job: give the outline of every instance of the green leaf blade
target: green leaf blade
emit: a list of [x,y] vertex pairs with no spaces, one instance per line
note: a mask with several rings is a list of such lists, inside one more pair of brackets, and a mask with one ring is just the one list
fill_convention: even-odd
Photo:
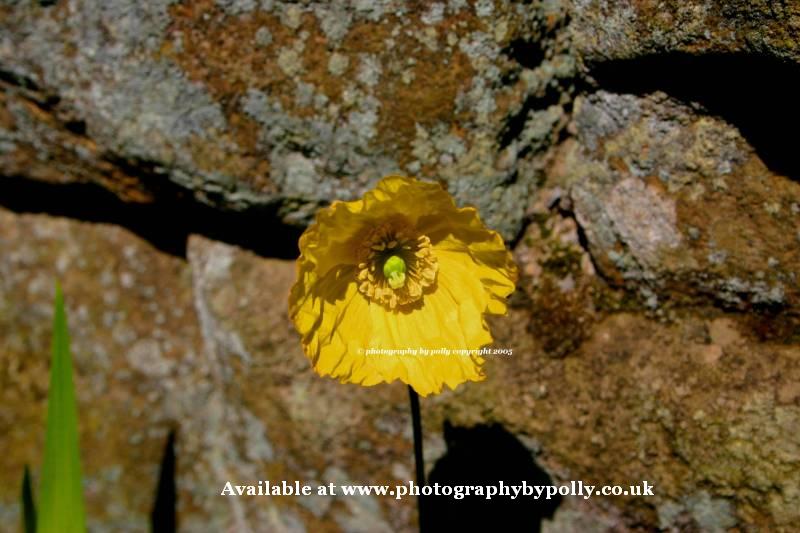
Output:
[[77,407],[72,376],[72,365],[66,316],[61,288],[57,285],[54,315],[50,390],[49,390],[44,462],[42,471],[41,494],[37,525],[37,533],[86,533],[85,516],[82,490]]

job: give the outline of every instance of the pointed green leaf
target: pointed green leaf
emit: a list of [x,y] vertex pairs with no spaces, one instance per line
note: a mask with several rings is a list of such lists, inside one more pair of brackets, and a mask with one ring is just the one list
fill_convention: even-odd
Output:
[[37,533],[84,533],[86,529],[82,490],[77,409],[72,376],[72,366],[66,317],[61,289],[57,285],[55,304],[50,387],[48,395],[48,406],[44,462],[42,472],[41,489]]
[[23,533],[36,533],[36,513],[28,465],[25,465],[21,493],[21,504],[23,515]]

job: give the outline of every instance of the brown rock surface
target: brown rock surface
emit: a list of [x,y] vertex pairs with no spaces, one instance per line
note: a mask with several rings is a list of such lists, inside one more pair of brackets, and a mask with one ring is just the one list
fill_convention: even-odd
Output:
[[[3,212],[4,279],[3,290],[7,380],[4,418],[12,436],[4,470],[12,487],[24,463],[38,464],[40,448],[28,445],[34,428],[41,427],[46,385],[49,300],[52,280],[61,275],[69,298],[79,389],[83,448],[105,450],[84,456],[90,514],[97,529],[136,530],[145,522],[167,428],[178,428],[178,482],[182,525],[189,530],[260,524],[286,530],[327,528],[349,530],[368,523],[371,531],[404,529],[413,521],[410,500],[333,498],[238,500],[218,498],[216,486],[228,479],[299,479],[309,483],[390,483],[410,475],[410,436],[404,389],[398,385],[366,389],[322,379],[310,372],[286,316],[285,296],[294,274],[291,262],[261,259],[236,248],[199,237],[190,239],[188,263],[160,254],[120,228]],[[539,452],[537,460],[557,482],[581,479],[601,485],[650,481],[656,488],[655,498],[609,498],[565,502],[551,527],[561,527],[587,516],[617,528],[637,522],[673,527],[683,524],[707,530],[737,524],[785,528],[797,520],[796,481],[800,403],[796,388],[800,355],[796,345],[761,341],[752,317],[703,308],[672,312],[667,318],[643,314],[619,292],[598,279],[578,241],[575,223],[556,214],[538,211],[540,218],[516,252],[526,274],[510,317],[496,321],[497,345],[514,348],[514,356],[489,360],[487,382],[468,385],[423,403],[431,453],[441,453],[436,437],[444,420],[460,426],[498,422]],[[566,331],[570,343],[559,342],[546,331]],[[566,311],[540,316],[545,305]],[[4,496],[7,505],[14,501],[15,491]]]
[[10,532],[18,524],[17,492],[24,464],[32,465],[35,480],[41,460],[48,375],[51,301],[55,279],[61,279],[66,294],[75,362],[88,515],[92,531],[140,531],[147,527],[168,431],[176,430],[177,479],[180,525],[187,530],[312,530],[354,530],[352,524],[367,523],[370,531],[403,531],[413,520],[409,501],[371,498],[310,498],[237,499],[218,496],[227,481],[243,483],[266,479],[297,479],[306,484],[387,482],[410,475],[410,424],[403,387],[368,390],[319,379],[310,371],[287,317],[286,297],[294,276],[293,262],[265,261],[228,245],[193,237],[189,247],[189,262],[162,254],[121,228],[31,215],[16,215],[3,209],[0,213],[0,248],[3,256],[0,324],[2,328],[3,407],[1,413],[4,455],[0,508]]
[[281,3],[246,0],[191,3],[77,0],[44,5],[13,4],[0,8],[0,64],[3,99],[0,116],[0,171],[53,182],[87,182],[100,184],[126,200],[150,202],[181,193],[224,210],[244,211],[266,207],[286,223],[305,225],[318,205],[360,193],[388,172],[408,172],[444,181],[460,200],[479,205],[490,222],[510,239],[521,230],[523,210],[541,175],[540,152],[552,144],[566,120],[559,92],[569,93],[576,65],[563,34],[566,10],[558,3],[532,7],[508,3],[456,1],[411,7],[402,1]]
[[410,423],[405,389],[399,386],[371,389],[343,385],[317,377],[311,370],[288,318],[287,295],[295,275],[293,262],[262,259],[227,245],[192,236],[189,246],[189,261],[195,285],[194,304],[203,337],[203,349],[213,390],[205,398],[186,398],[186,416],[177,453],[188,467],[178,479],[186,494],[184,527],[190,530],[209,528],[217,530],[235,525],[237,530],[310,531],[401,531],[409,528],[412,521],[412,502],[373,497],[290,497],[259,499],[219,498],[220,480],[298,480],[309,485],[354,483],[369,484],[388,482],[411,471]]
[[768,0],[624,0],[613,2],[598,0],[573,0],[573,11],[575,21],[571,28],[573,40],[581,56],[590,61],[625,58],[676,51],[697,54],[741,52],[772,55],[800,62],[800,6],[793,2],[775,2]]
[[472,204],[512,245],[523,275],[509,316],[494,321],[498,346],[514,348],[514,356],[490,359],[487,380],[423,401],[429,470],[446,450],[441,427],[499,424],[535,453],[536,461],[556,483],[576,479],[597,485],[653,482],[655,497],[565,499],[544,531],[792,531],[799,517],[800,402],[800,168],[791,127],[799,121],[800,10],[791,2],[549,0],[529,3],[482,0],[345,2],[58,0],[0,5],[0,207],[0,249],[0,467],[0,530],[16,530],[18,485],[25,462],[38,474],[47,384],[52,290],[56,278],[64,284],[74,345],[91,530],[140,531],[146,527],[166,435],[177,430],[179,519],[184,530],[401,531],[414,528],[414,501],[371,498],[227,499],[218,496],[225,480],[296,479],[309,483],[392,483],[412,477],[410,426],[405,389],[398,384],[366,389],[322,379],[311,372],[286,315],[286,295],[294,277],[293,240],[320,204],[360,194],[386,172],[402,172],[442,181],[461,203]]
[[576,141],[565,145],[562,185],[569,188],[575,214],[587,238],[592,256],[605,276],[638,290],[652,308],[658,306],[658,298],[694,298],[706,296],[731,306],[754,304],[793,307],[798,306],[798,273],[800,269],[800,216],[800,184],[770,171],[736,129],[716,118],[701,115],[659,93],[643,98],[627,95],[618,95],[600,91],[576,102]]
[[74,356],[87,505],[91,523],[115,531],[141,530],[149,517],[167,434],[180,418],[171,401],[174,383],[181,372],[198,383],[203,379],[187,361],[197,358],[201,346],[198,325],[192,313],[192,284],[185,262],[160,253],[122,228],[81,223],[35,215],[19,215],[0,209],[0,349],[2,396],[0,419],[3,452],[0,506],[4,531],[18,530],[18,489],[24,464],[30,464],[37,480],[42,456],[50,354],[52,300],[57,279],[64,288]]

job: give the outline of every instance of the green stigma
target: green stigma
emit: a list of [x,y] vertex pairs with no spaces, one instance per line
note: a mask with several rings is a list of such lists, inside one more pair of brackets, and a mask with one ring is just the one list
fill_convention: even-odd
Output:
[[389,284],[392,289],[399,289],[404,285],[406,277],[406,265],[404,260],[400,257],[396,255],[391,255],[385,262],[383,266],[383,273]]

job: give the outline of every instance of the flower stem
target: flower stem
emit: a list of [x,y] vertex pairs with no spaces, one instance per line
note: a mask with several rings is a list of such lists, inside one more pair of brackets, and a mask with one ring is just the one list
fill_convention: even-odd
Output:
[[[412,419],[416,480],[417,485],[421,488],[425,483],[425,473],[423,451],[422,431],[420,410],[419,397],[415,390],[410,386],[408,386]],[[420,494],[417,499],[418,511],[418,520],[420,533],[424,532],[423,521],[424,514],[423,510],[424,506],[423,496]]]

